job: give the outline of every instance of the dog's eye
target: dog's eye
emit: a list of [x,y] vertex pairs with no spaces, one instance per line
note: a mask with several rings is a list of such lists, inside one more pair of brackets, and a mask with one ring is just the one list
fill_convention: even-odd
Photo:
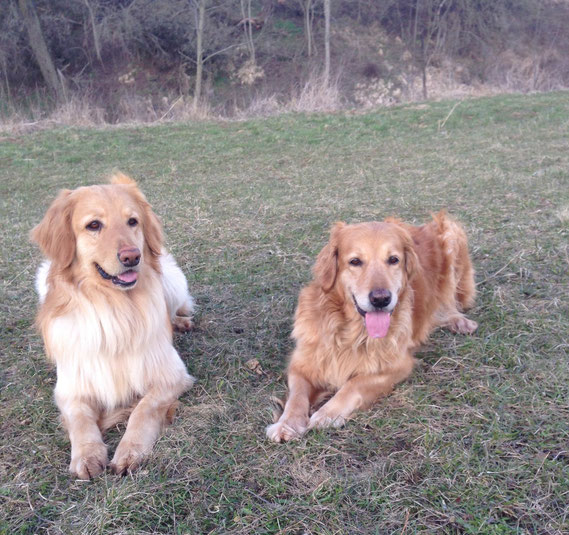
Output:
[[388,264],[393,265],[399,263],[399,258],[396,256],[390,256],[388,259]]
[[138,220],[135,218],[130,218],[127,223],[129,226],[133,227],[137,225],[138,224]]
[[356,258],[351,259],[349,262],[350,265],[355,266],[361,266],[363,263],[360,259],[356,257]]
[[101,229],[102,225],[102,223],[101,222],[97,220],[94,220],[92,221],[86,225],[86,229],[94,231],[97,231]]

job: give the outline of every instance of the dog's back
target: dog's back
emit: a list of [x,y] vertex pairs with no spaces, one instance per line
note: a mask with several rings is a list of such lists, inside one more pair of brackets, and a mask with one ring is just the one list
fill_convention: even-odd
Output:
[[[438,326],[456,327],[453,323],[457,319],[455,311],[462,312],[472,307],[475,297],[474,271],[468,251],[467,237],[462,225],[442,211],[433,216],[433,220],[421,226],[408,225],[400,222],[412,236],[416,253],[421,267],[416,276],[411,282],[414,291],[413,338],[417,344],[423,343],[432,329]],[[460,328],[453,329],[463,332]]]

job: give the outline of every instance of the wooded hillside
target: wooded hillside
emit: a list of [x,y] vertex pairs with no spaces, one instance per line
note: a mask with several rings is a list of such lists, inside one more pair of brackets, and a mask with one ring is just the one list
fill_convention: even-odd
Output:
[[59,105],[81,102],[80,111],[103,123],[134,119],[148,120],[211,112],[226,116],[272,112],[284,107],[291,109],[335,109],[348,106],[368,107],[448,95],[480,92],[550,90],[569,85],[569,1],[559,0],[182,0],[4,0],[0,13],[0,112],[4,117],[16,113],[42,113]]

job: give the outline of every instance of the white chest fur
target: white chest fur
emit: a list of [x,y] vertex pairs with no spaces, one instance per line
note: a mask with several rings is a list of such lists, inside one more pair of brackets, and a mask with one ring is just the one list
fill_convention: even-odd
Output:
[[150,274],[144,282],[144,291],[117,292],[113,299],[101,294],[100,298],[89,299],[80,290],[74,293],[72,305],[67,313],[52,319],[44,332],[47,351],[57,364],[57,382],[55,393],[58,399],[84,398],[96,401],[100,406],[109,409],[128,404],[136,397],[144,395],[153,386],[174,387],[188,377],[184,365],[171,343],[171,332],[162,285],[158,274]]

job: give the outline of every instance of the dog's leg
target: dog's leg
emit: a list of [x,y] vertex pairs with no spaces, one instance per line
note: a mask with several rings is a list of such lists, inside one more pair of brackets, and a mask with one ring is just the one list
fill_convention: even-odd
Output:
[[476,288],[474,276],[474,271],[470,257],[468,252],[468,248],[465,234],[463,232],[463,238],[461,241],[459,252],[459,263],[456,275],[456,299],[462,311],[470,309],[474,304],[476,293]]
[[356,376],[346,382],[330,400],[311,416],[308,427],[310,429],[314,428],[341,427],[354,411],[368,408],[379,398],[388,395],[393,390],[394,386],[408,377],[412,371],[415,360],[409,353],[400,358],[397,368],[392,368],[381,374]]
[[475,287],[474,272],[468,250],[467,237],[461,225],[443,215],[438,218],[441,232],[442,248],[446,256],[449,268],[445,276],[447,291],[446,295],[441,296],[443,304],[435,317],[437,325],[448,328],[452,331],[463,334],[472,334],[477,328],[477,323],[467,318],[462,312],[473,306],[476,292]]
[[193,328],[192,316],[195,308],[194,301],[188,290],[187,281],[182,271],[171,254],[163,251],[160,259],[160,263],[162,271],[162,283],[167,306],[168,310],[174,330],[181,332],[187,332]]
[[171,388],[154,388],[140,400],[130,416],[125,433],[118,446],[110,465],[113,473],[121,475],[134,470],[139,467],[151,452],[154,444],[158,438],[163,427],[172,416],[171,408],[177,404],[177,397],[188,387],[180,388],[173,387]]
[[63,423],[68,432],[71,443],[71,456],[70,471],[80,479],[89,479],[95,477],[104,471],[108,463],[107,448],[103,440],[97,421],[99,416],[95,410],[88,404],[77,400],[65,400],[55,397],[61,413]]
[[268,426],[266,430],[267,437],[271,440],[275,442],[287,441],[300,438],[307,431],[309,420],[309,414],[310,400],[315,391],[314,386],[301,374],[291,369],[288,376],[289,396],[282,415],[276,423]]

